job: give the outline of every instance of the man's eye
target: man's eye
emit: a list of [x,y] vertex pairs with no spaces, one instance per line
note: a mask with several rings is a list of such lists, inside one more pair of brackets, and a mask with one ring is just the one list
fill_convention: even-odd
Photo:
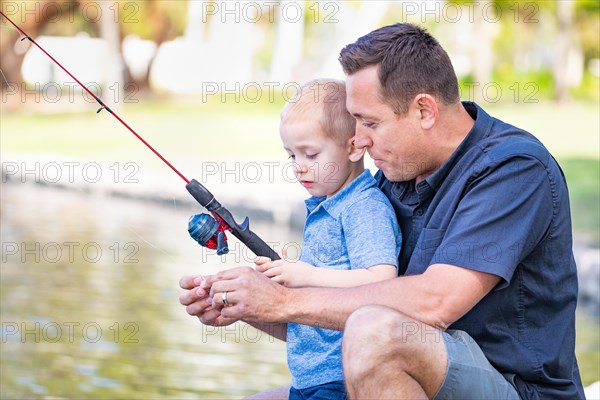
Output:
[[364,121],[366,122],[362,122],[362,125],[368,128],[373,128],[376,124],[372,122],[368,122]]
[[294,160],[295,159],[295,155],[291,154],[292,155],[289,155],[288,159],[290,159]]
[[305,156],[309,159],[313,159],[317,157],[318,153],[314,153],[316,154],[308,154]]

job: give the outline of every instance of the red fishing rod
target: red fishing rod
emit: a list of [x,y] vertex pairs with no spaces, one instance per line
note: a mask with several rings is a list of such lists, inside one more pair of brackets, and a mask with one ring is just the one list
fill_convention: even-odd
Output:
[[23,35],[22,41],[27,39],[37,47],[97,101],[101,107],[96,112],[100,113],[103,109],[110,113],[138,139],[145,145],[180,177],[186,184],[186,188],[198,203],[208,210],[213,215],[203,214],[197,214],[191,217],[188,224],[188,231],[194,240],[203,246],[212,249],[217,249],[217,254],[222,255],[228,253],[226,231],[230,231],[253,252],[258,256],[264,256],[274,260],[280,258],[275,251],[253,232],[249,228],[249,220],[247,216],[242,223],[238,224],[228,210],[220,204],[210,192],[200,183],[194,179],[189,180],[144,139],[97,96],[82,83],[51,55],[0,10],[1,15]]

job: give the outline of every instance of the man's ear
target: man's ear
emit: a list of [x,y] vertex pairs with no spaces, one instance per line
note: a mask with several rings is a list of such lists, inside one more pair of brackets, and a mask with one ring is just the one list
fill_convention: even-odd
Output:
[[438,117],[439,111],[437,103],[433,96],[423,93],[419,93],[413,101],[414,106],[419,113],[421,128],[425,130],[431,129],[435,123]]
[[349,139],[349,160],[352,162],[360,162],[363,157],[366,151],[366,147],[359,149],[355,146],[354,142],[354,138]]

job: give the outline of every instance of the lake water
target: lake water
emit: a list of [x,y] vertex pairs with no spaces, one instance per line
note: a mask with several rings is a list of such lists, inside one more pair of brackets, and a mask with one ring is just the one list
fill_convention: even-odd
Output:
[[[187,221],[190,215],[200,211],[173,204],[166,207],[82,192],[69,191],[35,185],[3,184],[1,194],[2,248],[1,287],[1,398],[197,398],[239,398],[258,391],[289,384],[284,344],[244,324],[219,329],[204,326],[187,314],[177,299],[182,292],[178,285],[179,277],[189,274],[207,274],[247,262],[252,257],[234,238],[230,238],[232,252],[222,258],[201,248],[187,234]],[[299,242],[298,233],[253,222],[253,230],[269,241],[284,243]]]
[[[242,264],[250,264],[251,254],[230,236],[231,253],[221,258],[193,243],[187,232],[187,219],[198,210],[177,203],[156,205],[149,203],[31,184],[8,184],[2,185],[1,204],[2,265],[0,271],[1,328],[0,369],[0,398],[84,398],[123,399],[176,398],[233,399],[289,383],[284,344],[241,323],[224,328],[205,327],[188,315],[178,301],[180,276],[190,274],[207,274]],[[597,319],[580,316],[578,331],[578,356],[583,377],[588,383],[598,379],[600,340]],[[300,241],[299,232],[254,221],[251,228],[267,241],[295,248]]]

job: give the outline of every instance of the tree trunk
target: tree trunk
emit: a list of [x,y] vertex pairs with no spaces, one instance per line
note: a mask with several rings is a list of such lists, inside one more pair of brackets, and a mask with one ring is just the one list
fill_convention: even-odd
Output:
[[562,102],[568,100],[569,79],[569,63],[572,41],[572,20],[574,8],[574,1],[557,1],[558,33],[556,52],[556,57],[554,65],[555,98],[558,102]]
[[334,24],[335,43],[330,53],[321,66],[319,76],[343,77],[343,73],[338,60],[340,51],[347,45],[357,40],[359,37],[364,35],[376,28],[384,16],[391,3],[390,1],[384,0],[378,1],[363,1],[358,11],[354,11],[352,5],[342,2],[338,2],[342,14],[352,15],[352,19],[351,23],[338,23]]
[[[294,76],[293,72],[295,68],[302,59],[303,51],[303,45],[304,25],[303,21],[293,21],[280,15],[276,22],[276,41],[271,66],[270,79],[277,82],[288,82],[292,80]],[[302,10],[302,16],[304,13],[304,2],[298,4]],[[282,1],[279,7],[283,7],[287,1]]]
[[484,89],[492,81],[493,61],[493,47],[494,23],[487,21],[483,16],[483,10],[488,10],[492,7],[489,7],[491,0],[483,0],[475,4],[474,11],[475,18],[473,35],[477,39],[472,41],[471,54],[473,77],[475,82],[474,101],[479,102],[487,101],[490,99]]
[[[0,68],[1,74],[0,78],[2,90],[12,90],[20,87],[22,82],[21,68],[25,54],[32,44],[28,40],[18,43],[22,35],[4,17],[0,17],[1,28],[0,33]],[[8,10],[3,7],[2,8],[13,22],[34,39],[38,36],[48,20],[52,20],[56,18],[58,11],[61,7],[61,3],[57,1],[48,1],[48,3],[55,3],[56,7],[47,7],[43,9],[47,12],[41,12],[33,17],[27,16],[23,22],[24,17],[21,12],[11,14]],[[37,8],[41,10],[42,6]]]
[[124,101],[125,87],[125,66],[121,50],[121,41],[120,28],[118,22],[111,17],[110,10],[111,2],[100,2],[103,17],[100,20],[100,29],[101,37],[105,40],[108,45],[109,52],[107,57],[104,61],[105,79],[103,91],[104,94],[103,99],[110,107],[116,110],[120,109]]
[[21,54],[17,54],[14,50],[15,46],[25,47],[30,43],[17,43],[20,37],[19,33],[7,32],[10,28],[7,23],[2,28],[4,32],[0,41],[0,87],[2,91],[7,90],[11,92],[18,89],[22,81],[21,71],[21,67],[25,53]]

